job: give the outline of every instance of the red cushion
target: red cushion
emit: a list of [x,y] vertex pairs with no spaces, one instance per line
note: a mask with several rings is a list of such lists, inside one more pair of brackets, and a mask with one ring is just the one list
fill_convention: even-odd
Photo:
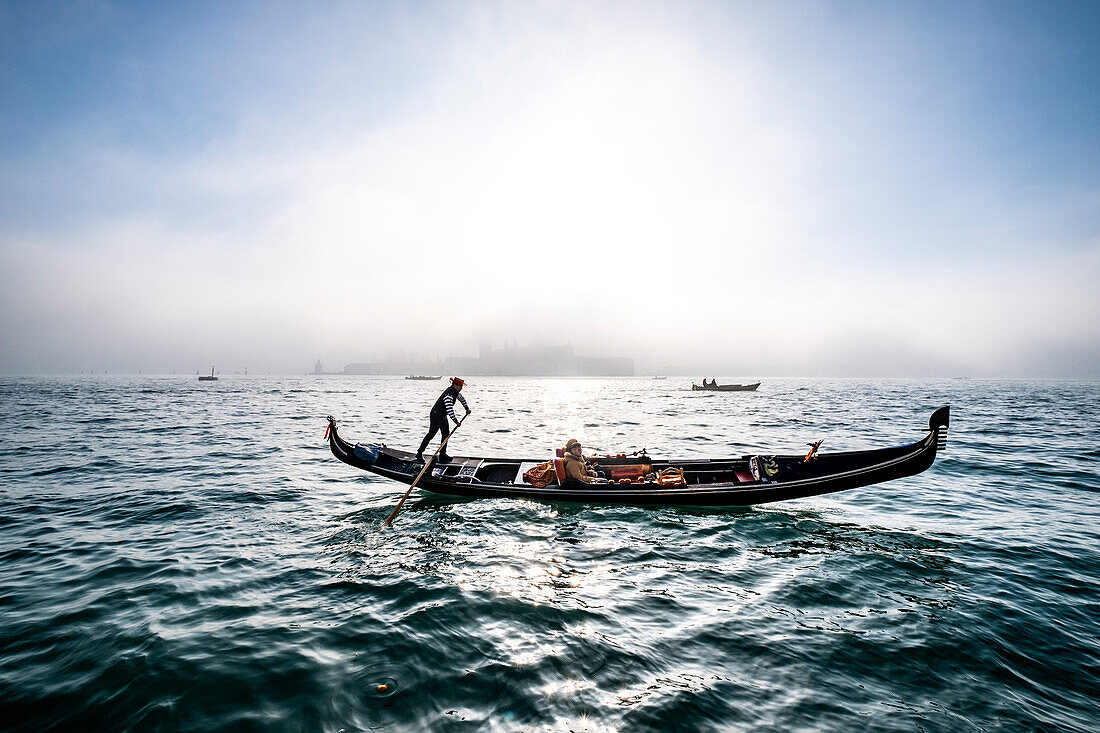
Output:
[[553,461],[554,468],[560,485],[566,481],[566,475],[564,465],[564,460],[561,458],[555,458]]
[[751,482],[755,480],[753,476],[750,472],[741,470],[735,470],[734,473],[739,482]]
[[609,466],[605,469],[609,474],[610,478],[616,480],[623,478],[632,480],[643,477],[651,468],[651,466],[642,464],[628,464],[630,465]]

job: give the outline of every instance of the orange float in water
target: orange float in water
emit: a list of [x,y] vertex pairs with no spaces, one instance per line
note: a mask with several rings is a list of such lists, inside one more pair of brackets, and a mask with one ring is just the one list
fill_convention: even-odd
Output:
[[388,691],[388,685],[384,684],[381,684],[377,686],[377,691],[380,693],[384,693]]

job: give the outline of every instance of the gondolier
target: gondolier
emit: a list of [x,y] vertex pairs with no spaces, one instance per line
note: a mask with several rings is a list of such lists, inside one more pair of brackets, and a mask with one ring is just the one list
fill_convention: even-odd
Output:
[[[438,431],[442,433],[441,440],[446,440],[450,433],[450,426],[448,418],[457,424],[459,420],[456,416],[454,410],[455,398],[459,401],[465,409],[465,414],[469,415],[471,411],[465,399],[460,393],[464,385],[464,381],[457,377],[452,377],[450,386],[444,390],[434,404],[430,413],[430,424],[429,431],[423,441],[416,455],[416,460],[423,462],[423,452]],[[449,462],[451,457],[443,449],[439,456],[439,462]]]

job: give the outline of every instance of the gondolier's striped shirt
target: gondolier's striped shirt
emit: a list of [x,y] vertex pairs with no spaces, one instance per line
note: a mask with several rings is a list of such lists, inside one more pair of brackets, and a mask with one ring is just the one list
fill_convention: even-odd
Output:
[[458,399],[466,410],[470,411],[467,403],[463,396],[459,393],[454,393],[452,397],[452,392],[448,391],[444,393],[443,402],[444,400],[444,406],[449,417],[457,423],[459,421],[454,412],[454,396]]

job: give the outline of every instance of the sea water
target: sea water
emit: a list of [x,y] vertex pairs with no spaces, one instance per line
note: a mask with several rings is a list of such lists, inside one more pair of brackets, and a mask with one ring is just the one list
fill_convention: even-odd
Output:
[[875,448],[916,441],[935,407],[952,406],[947,449],[925,474],[827,496],[740,509],[643,508],[505,500],[453,500],[415,493],[389,531],[378,528],[406,487],[339,463],[323,439],[326,414],[336,416],[343,438],[415,449],[442,383],[341,376],[195,378],[195,376],[0,377],[0,728],[15,730],[692,730],[1097,730],[1100,726],[1100,408],[1100,385],[1094,382],[767,380],[753,393],[690,392],[690,380],[470,378],[464,393],[474,412],[452,439],[451,455],[547,457],[570,436],[601,452],[638,450],[667,459],[805,452],[808,442],[823,438],[822,452]]

